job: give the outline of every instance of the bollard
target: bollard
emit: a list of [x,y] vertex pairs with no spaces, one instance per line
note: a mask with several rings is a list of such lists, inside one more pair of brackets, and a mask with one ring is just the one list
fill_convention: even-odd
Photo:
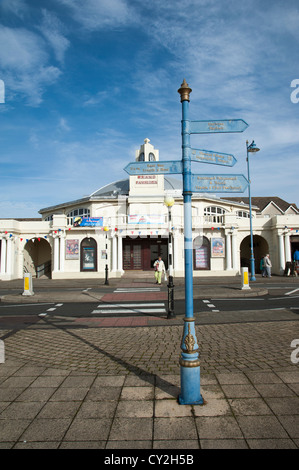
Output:
[[29,295],[34,295],[32,281],[32,274],[30,273],[25,273],[24,276],[24,291],[22,295],[31,296]]
[[251,289],[249,285],[249,279],[248,272],[248,268],[241,268],[242,286],[242,290]]
[[0,363],[4,363],[5,361],[5,350],[4,341],[2,340],[0,340]]
[[173,283],[173,276],[169,276],[168,291],[168,312],[167,319],[175,318],[176,316],[174,310],[174,287],[175,287]]
[[109,285],[108,276],[108,266],[106,263],[105,270],[105,285]]

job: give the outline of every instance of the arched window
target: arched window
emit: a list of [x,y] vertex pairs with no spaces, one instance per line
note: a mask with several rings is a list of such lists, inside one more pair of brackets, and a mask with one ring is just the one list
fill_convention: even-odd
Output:
[[82,240],[81,245],[81,264],[80,268],[81,272],[84,272],[97,271],[97,245],[96,241],[92,238],[86,238]]
[[144,153],[143,152],[139,154],[138,161],[144,161],[145,160]]
[[208,239],[203,236],[199,236],[193,240],[193,266],[194,270],[210,270],[210,243]]
[[149,161],[155,161],[156,159],[155,160],[155,156],[151,151],[149,154]]
[[205,222],[218,223],[223,223],[223,216],[226,212],[224,208],[213,206],[209,206],[211,207],[206,207],[204,210],[204,220]]
[[74,217],[78,216],[85,217],[90,217],[90,210],[87,208],[78,208],[73,210],[67,214],[67,217]]

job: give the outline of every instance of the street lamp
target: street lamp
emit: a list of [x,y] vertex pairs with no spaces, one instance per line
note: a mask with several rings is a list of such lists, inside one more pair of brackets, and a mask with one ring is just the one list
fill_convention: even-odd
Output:
[[106,258],[105,275],[105,285],[109,285],[108,276],[108,248],[107,239],[109,228],[108,226],[105,226],[103,230],[104,230],[105,234],[106,232],[105,239]]
[[174,308],[174,299],[173,268],[173,260],[172,237],[172,226],[171,209],[175,202],[172,197],[169,196],[164,198],[164,203],[168,208],[168,216],[169,230],[168,253],[168,264],[169,272],[168,295],[168,313],[167,318],[169,319],[175,317]]
[[249,145],[248,146],[248,141],[246,141],[247,155],[246,162],[247,160],[248,180],[249,184],[248,185],[249,201],[250,223],[250,248],[251,252],[250,259],[251,271],[251,275],[250,280],[252,281],[256,281],[255,274],[255,263],[253,245],[253,239],[252,218],[251,193],[250,167],[249,164],[249,153],[255,153],[259,151],[260,150],[256,145],[254,141]]

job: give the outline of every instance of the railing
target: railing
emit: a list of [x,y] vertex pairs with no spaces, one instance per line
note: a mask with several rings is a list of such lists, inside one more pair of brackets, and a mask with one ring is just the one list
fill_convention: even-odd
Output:
[[36,277],[39,278],[44,275],[49,275],[51,272],[51,261],[48,261],[36,267]]

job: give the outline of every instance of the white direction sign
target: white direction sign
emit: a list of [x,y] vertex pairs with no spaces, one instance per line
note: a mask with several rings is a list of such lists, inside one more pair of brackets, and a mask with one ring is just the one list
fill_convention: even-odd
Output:
[[123,169],[130,175],[145,175],[156,174],[154,175],[161,174],[182,174],[183,168],[182,162],[178,160],[179,161],[169,161],[147,162],[136,162],[130,163]]
[[229,192],[227,193],[236,192],[244,192],[248,185],[248,181],[244,175],[237,174],[235,175],[224,174],[220,175],[198,174],[191,174],[191,192],[213,192],[218,193]]
[[229,154],[210,151],[209,150],[193,149],[191,147],[191,161],[206,163],[215,164],[224,166],[228,166],[232,167],[237,162],[236,158],[232,155]]

